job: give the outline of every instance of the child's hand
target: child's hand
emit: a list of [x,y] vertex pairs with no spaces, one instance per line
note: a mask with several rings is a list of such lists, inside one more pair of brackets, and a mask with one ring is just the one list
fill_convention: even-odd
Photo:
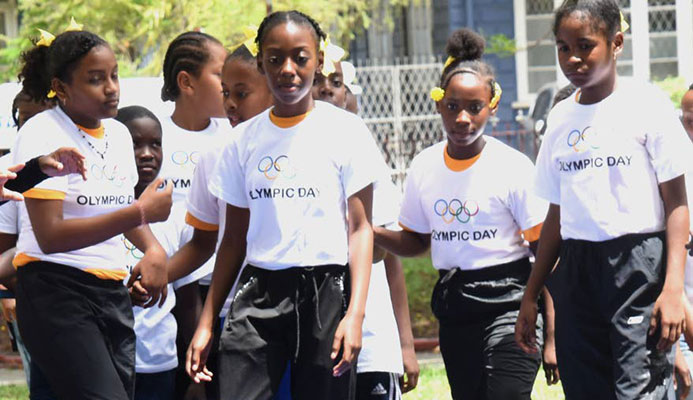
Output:
[[555,345],[555,341],[553,337],[546,337],[543,352],[543,367],[546,379],[547,385],[552,385],[557,384],[560,380],[560,376],[557,361]]
[[[399,381],[402,393],[406,393],[417,387],[420,371],[413,344],[412,345],[402,349],[404,376],[400,377]],[[406,382],[405,378],[406,375]]]
[[159,245],[146,251],[143,257],[134,267],[129,281],[126,286],[132,287],[137,281],[150,297],[149,301],[142,306],[145,308],[149,308],[159,303],[159,307],[163,306],[165,300],[167,296],[168,274],[166,267],[166,253]]
[[660,332],[660,338],[658,342],[657,347],[660,351],[664,351],[668,349],[678,341],[685,327],[685,319],[684,306],[681,292],[664,288],[655,303],[650,323],[649,335],[654,335],[659,324]]
[[198,327],[189,346],[186,357],[186,364],[185,368],[188,375],[192,378],[195,383],[212,381],[213,373],[207,369],[206,364],[207,359],[212,343],[212,332],[209,328],[198,326]]
[[675,386],[680,395],[678,399],[685,400],[688,396],[693,382],[691,378],[689,367],[679,346],[677,344],[676,349],[674,367],[674,380]]
[[342,358],[333,369],[333,376],[338,377],[348,371],[356,361],[361,348],[361,341],[363,318],[358,318],[348,313],[340,322],[335,333],[332,349],[331,359],[336,360],[341,348],[342,352]]
[[536,353],[538,349],[536,338],[536,323],[538,310],[537,309],[537,302],[523,297],[521,304],[520,310],[515,327],[515,340],[519,347],[525,352],[531,354]]
[[150,297],[146,290],[143,288],[139,280],[136,280],[129,289],[129,293],[131,301],[134,306],[144,307],[144,306],[150,299]]

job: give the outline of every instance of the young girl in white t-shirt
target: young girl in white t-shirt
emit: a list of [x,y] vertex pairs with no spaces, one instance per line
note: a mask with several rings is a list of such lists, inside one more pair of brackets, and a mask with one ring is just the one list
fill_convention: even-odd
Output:
[[514,341],[513,330],[523,292],[531,269],[529,248],[523,245],[524,239],[534,246],[546,212],[546,204],[531,194],[532,163],[525,155],[492,137],[483,135],[489,119],[497,110],[502,92],[491,67],[481,60],[485,43],[477,33],[464,29],[453,32],[447,46],[448,57],[442,73],[440,86],[431,92],[448,139],[424,150],[414,158],[409,169],[399,219],[402,231],[375,228],[376,243],[400,256],[414,256],[431,248],[432,265],[439,270],[440,278],[433,291],[432,309],[440,324],[440,346],[453,399],[529,399],[540,362],[540,356],[524,354]]
[[25,202],[20,211],[20,229],[15,260],[18,279],[16,292],[19,327],[26,346],[58,397],[73,399],[95,398],[130,399],[134,389],[135,340],[131,305],[123,279],[127,275],[119,235],[123,234],[145,254],[131,275],[146,291],[149,306],[162,302],[166,296],[165,253],[145,224],[167,219],[171,203],[171,187],[157,191],[161,181],[154,181],[135,203],[133,188],[137,182],[132,143],[126,127],[110,118],[116,115],[119,97],[118,66],[112,50],[104,40],[91,32],[71,30],[57,36],[50,44],[44,42],[23,55],[23,90],[36,101],[48,95],[57,97],[59,105],[32,118],[21,128],[14,152],[14,162],[20,162],[63,146],[75,147],[85,156],[86,178],[74,175],[47,179],[24,194]]
[[[538,195],[550,203],[534,268],[526,290],[516,328],[516,340],[527,351],[535,351],[536,299],[546,280],[554,298],[556,313],[556,349],[564,390],[568,398],[601,399],[668,398],[672,393],[672,347],[681,333],[684,323],[683,297],[685,248],[688,236],[688,211],[684,178],[691,149],[683,129],[667,96],[650,84],[634,82],[617,76],[616,59],[623,49],[625,25],[616,0],[572,0],[564,3],[555,13],[554,30],[560,67],[568,79],[578,88],[575,95],[559,103],[551,110],[537,162],[536,189]],[[559,263],[551,274],[557,258]]]
[[276,392],[287,363],[291,361],[292,398],[297,399],[347,399],[350,391],[350,370],[358,354],[372,255],[372,231],[370,220],[374,157],[379,156],[365,125],[358,117],[326,103],[314,102],[310,92],[314,77],[322,66],[323,54],[319,50],[324,33],[313,19],[297,11],[274,13],[265,18],[258,30],[258,64],[274,97],[274,107],[238,126],[233,140],[225,147],[210,183],[211,192],[226,202],[226,225],[209,294],[198,329],[189,350],[186,368],[195,380],[212,379],[205,367],[214,321],[244,261],[248,263],[241,276],[221,337],[219,381],[224,398],[266,399]]

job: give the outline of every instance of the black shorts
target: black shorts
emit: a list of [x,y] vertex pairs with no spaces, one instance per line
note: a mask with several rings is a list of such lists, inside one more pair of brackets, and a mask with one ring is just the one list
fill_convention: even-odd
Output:
[[221,335],[219,355],[219,373],[221,400],[268,400],[277,393],[288,362],[291,362],[291,380],[292,396],[293,400],[322,399],[341,400],[354,399],[353,376],[348,372],[339,378],[332,377],[332,369],[341,356],[334,362],[330,357],[333,339],[338,325],[345,313],[349,300],[349,275],[347,266],[299,267],[276,271],[267,270],[248,265],[244,269],[239,280],[235,296]]
[[17,314],[21,336],[33,360],[42,371],[58,399],[71,400],[89,399],[128,400],[133,399],[135,378],[135,335],[133,329],[134,321],[131,302],[126,288],[122,281],[100,279],[90,274],[69,266],[39,261],[20,267],[17,272]]
[[[540,363],[540,354],[525,354],[514,341],[514,330],[521,300],[532,268],[527,258],[505,264],[468,271],[457,269],[440,271],[440,278],[435,286],[432,298],[432,309],[440,324],[440,346],[453,399],[504,400],[529,399]],[[540,315],[537,326],[537,339],[542,343],[542,320]]]
[[662,289],[665,276],[665,233],[628,235],[602,242],[592,242],[580,240],[564,240],[561,247],[559,264],[548,280],[548,286],[554,300],[556,320],[556,349],[561,379],[567,399],[656,399],[673,398],[673,351],[661,352],[655,347],[660,335],[648,336],[649,323],[654,304]]
[[365,372],[356,374],[356,400],[401,400],[402,394],[399,385],[399,378],[397,374],[388,372]]

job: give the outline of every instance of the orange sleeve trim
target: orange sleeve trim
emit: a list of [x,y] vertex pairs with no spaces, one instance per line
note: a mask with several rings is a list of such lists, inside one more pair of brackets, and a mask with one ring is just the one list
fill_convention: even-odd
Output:
[[47,200],[64,200],[66,196],[66,193],[61,191],[56,190],[36,188],[33,188],[23,193],[23,196],[27,198]]
[[541,223],[529,229],[522,232],[523,238],[529,242],[533,242],[539,240],[543,223]]
[[115,280],[120,281],[124,280],[127,276],[127,272],[123,270],[112,270],[104,269],[91,268],[87,269],[84,269],[84,271],[93,275],[100,279],[107,280]]
[[398,222],[398,225],[404,230],[409,232],[416,233],[415,231],[409,228],[400,222]]
[[309,114],[312,110],[300,115],[289,117],[279,117],[274,114],[272,109],[269,114],[270,119],[273,124],[279,127],[284,129],[293,127],[293,126],[297,125],[305,119]]
[[207,223],[196,218],[188,212],[186,212],[185,221],[187,224],[195,228],[204,231],[208,231],[213,232],[219,230],[219,226],[214,224]]
[[34,257],[30,256],[24,253],[17,253],[13,259],[12,263],[15,268],[17,268],[25,265],[31,262],[41,261],[39,260],[41,259]]

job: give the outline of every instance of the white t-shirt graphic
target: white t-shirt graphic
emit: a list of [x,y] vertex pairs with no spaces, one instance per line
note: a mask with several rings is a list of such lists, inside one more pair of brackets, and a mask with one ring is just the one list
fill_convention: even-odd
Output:
[[526,231],[542,223],[546,215],[547,204],[532,193],[533,165],[525,155],[492,137],[485,136],[486,144],[479,157],[470,167],[462,171],[454,171],[446,165],[445,155],[447,142],[443,141],[424,150],[413,159],[407,178],[399,220],[405,229],[424,234],[431,234],[431,250],[433,266],[437,269],[451,269],[457,267],[463,270],[471,270],[510,262],[530,256],[529,248],[523,246],[522,231]]
[[561,207],[561,235],[563,239],[578,239],[594,241],[603,241],[629,234],[661,231],[665,229],[664,208],[658,185],[684,174],[688,168],[687,157],[693,153],[691,144],[669,99],[653,85],[620,78],[614,92],[599,103],[588,105],[579,104],[574,96],[560,103],[549,114],[546,133],[537,160],[536,191],[539,196]]

